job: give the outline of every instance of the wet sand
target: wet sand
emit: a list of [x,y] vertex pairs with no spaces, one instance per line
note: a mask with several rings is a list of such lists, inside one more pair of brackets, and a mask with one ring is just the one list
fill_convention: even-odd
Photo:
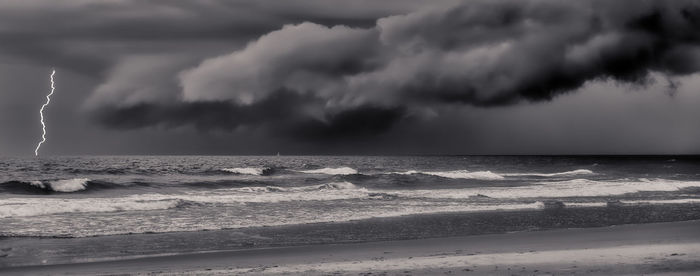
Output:
[[248,275],[280,275],[284,274],[325,275],[339,274],[362,275],[534,275],[548,274],[563,275],[598,275],[645,274],[700,275],[700,221],[694,221],[638,224],[576,229],[559,229],[540,231],[411,240],[403,240],[342,244],[327,244],[238,250],[138,258],[134,259],[80,263],[0,268],[1,275],[105,275],[123,274]]

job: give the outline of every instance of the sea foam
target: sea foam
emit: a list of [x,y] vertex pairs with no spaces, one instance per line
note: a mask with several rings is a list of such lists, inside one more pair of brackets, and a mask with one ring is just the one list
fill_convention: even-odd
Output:
[[74,192],[84,190],[87,188],[88,183],[91,179],[83,178],[75,178],[73,179],[57,180],[44,182],[40,181],[34,181],[30,182],[30,184],[39,188],[44,189],[49,189],[53,191],[59,192],[63,192],[67,193],[70,192]]
[[584,175],[589,175],[594,174],[594,172],[590,170],[586,169],[575,169],[577,170],[565,171],[566,172],[549,173],[506,173],[502,175],[507,176],[528,176],[549,177],[565,176]]
[[[45,229],[39,227],[17,228],[8,228],[3,233],[0,227],[0,234],[11,235],[54,236],[65,236],[78,237],[98,235],[108,235],[132,233],[157,232],[189,231],[223,229],[231,229],[249,227],[272,226],[296,224],[349,221],[381,217],[392,217],[417,214],[460,212],[474,212],[520,210],[540,210],[544,207],[542,202],[506,204],[436,204],[432,202],[408,201],[400,204],[386,205],[382,204],[372,208],[357,210],[350,210],[346,208],[310,209],[302,207],[298,210],[294,208],[287,208],[273,212],[262,212],[255,216],[239,216],[226,212],[217,215],[217,219],[209,219],[199,216],[190,218],[197,223],[160,223],[141,219],[137,214],[122,217],[119,224],[107,224],[95,229],[93,216],[74,216],[69,220],[48,217],[36,219],[39,221],[52,222],[52,227]],[[167,220],[172,217],[166,214],[160,213],[152,217]]]
[[224,168],[220,170],[229,173],[247,175],[257,175],[259,176],[264,174],[267,168],[263,167],[245,167],[241,168]]
[[319,174],[338,175],[349,175],[356,174],[359,172],[358,171],[352,168],[348,167],[339,167],[337,168],[325,168],[310,170],[302,170],[298,171],[298,172],[310,174]]
[[528,172],[522,173],[496,173],[489,171],[472,171],[464,170],[442,171],[425,171],[411,170],[403,172],[394,172],[390,174],[410,175],[419,174],[435,176],[453,179],[465,179],[488,180],[501,180],[506,178],[504,177],[528,176],[543,177],[559,177],[564,176],[587,175],[595,174],[593,171],[585,169],[578,169],[576,170],[553,173],[539,173],[535,172],[529,173]]
[[228,189],[231,191],[235,191],[255,193],[283,192],[305,192],[316,191],[326,189],[338,190],[353,189],[359,189],[359,187],[349,182],[345,181],[343,182],[333,182],[317,185],[308,186],[290,187],[268,186],[256,186],[236,188]]
[[[576,179],[565,181],[540,182],[528,186],[506,187],[477,187],[453,189],[419,189],[415,190],[379,189],[368,189],[349,182],[333,182],[315,185],[292,187],[267,186],[257,187],[243,187],[209,190],[196,190],[175,194],[148,193],[112,198],[61,198],[33,197],[11,198],[0,200],[0,217],[33,216],[63,213],[109,212],[120,211],[170,209],[184,202],[199,204],[207,203],[232,205],[252,203],[271,203],[297,201],[324,201],[362,199],[371,199],[374,194],[385,194],[394,198],[417,199],[425,198],[432,199],[467,199],[471,197],[502,199],[531,199],[593,197],[618,195],[641,192],[660,192],[675,191],[691,187],[700,187],[700,181],[680,181],[660,179],[642,179],[635,181],[598,181],[582,179]],[[697,199],[683,199],[656,203],[695,203]],[[73,190],[80,187],[74,184],[63,184],[62,188]]]
[[435,176],[446,178],[455,179],[466,179],[489,180],[500,180],[505,178],[501,175],[497,174],[490,171],[476,171],[472,172],[465,170],[443,171],[420,171],[412,170],[404,172],[394,173],[392,174],[401,174],[406,175],[419,174]]
[[402,197],[417,198],[456,199],[474,197],[478,196],[496,198],[550,198],[607,196],[618,195],[641,192],[664,192],[677,191],[684,188],[696,187],[700,187],[700,181],[680,181],[660,179],[648,180],[650,179],[641,179],[637,181],[598,181],[583,179],[573,179],[575,180],[544,182],[540,182],[529,186],[505,187],[494,187],[451,189],[407,190],[390,190],[382,191],[390,194],[394,194]]
[[129,197],[123,198],[25,198],[15,198],[3,200],[0,204],[0,218],[11,217],[35,216],[68,213],[90,213],[143,210],[149,210],[168,209],[176,207],[181,201],[176,199],[156,200],[142,200],[138,198]]

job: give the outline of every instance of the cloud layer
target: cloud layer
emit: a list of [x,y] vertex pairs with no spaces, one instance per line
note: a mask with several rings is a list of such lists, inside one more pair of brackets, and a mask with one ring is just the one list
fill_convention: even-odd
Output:
[[[612,79],[617,81],[643,84],[652,71],[671,77],[700,72],[700,5],[695,1],[637,1],[473,0],[443,7],[424,8],[411,13],[380,18],[371,26],[324,25],[311,22],[286,25],[250,41],[241,49],[197,62],[176,63],[171,60],[126,60],[114,69],[106,83],[99,87],[90,101],[98,111],[99,122],[110,127],[129,128],[190,125],[202,130],[217,129],[231,131],[243,126],[266,128],[276,133],[321,140],[381,134],[398,122],[439,115],[442,109],[455,105],[490,106],[508,105],[524,101],[543,101],[580,88],[589,81]],[[123,67],[140,67],[152,73],[121,73]]]
[[550,99],[560,93],[578,88],[587,81],[599,78],[612,78],[622,81],[641,81],[653,70],[672,75],[693,73],[699,69],[700,11],[697,4],[689,1],[629,3],[625,6],[618,3],[575,1],[469,1],[464,4],[444,9],[430,10],[379,19],[375,28],[355,29],[338,26],[330,28],[310,23],[286,26],[268,34],[251,43],[244,49],[231,54],[206,60],[199,66],[184,73],[181,79],[185,100],[228,100],[248,104],[269,94],[272,90],[283,87],[304,93],[312,93],[327,100],[329,104],[354,105],[368,103],[404,104],[412,99],[424,101],[460,102],[478,105],[493,105],[516,102],[522,99],[536,100]]

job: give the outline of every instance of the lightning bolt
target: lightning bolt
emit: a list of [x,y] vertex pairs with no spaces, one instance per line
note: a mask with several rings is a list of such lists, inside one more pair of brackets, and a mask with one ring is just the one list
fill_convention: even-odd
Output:
[[41,146],[46,140],[46,125],[45,125],[43,112],[45,108],[49,105],[51,99],[50,98],[53,94],[55,90],[55,87],[54,76],[56,72],[53,68],[50,76],[51,86],[51,91],[46,97],[47,100],[45,104],[42,105],[40,111],[39,110],[40,116],[40,120],[42,127],[42,139],[38,144],[35,150],[35,156],[38,156],[38,152]]

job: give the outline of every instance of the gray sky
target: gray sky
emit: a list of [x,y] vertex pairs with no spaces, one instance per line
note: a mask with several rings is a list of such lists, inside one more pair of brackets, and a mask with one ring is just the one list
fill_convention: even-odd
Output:
[[334,154],[700,154],[700,4],[695,1],[562,1],[551,0],[447,1],[410,0],[374,1],[367,0],[245,1],[164,1],[13,0],[0,2],[0,155],[31,155],[40,138],[39,109],[48,90],[50,69],[56,68],[57,89],[47,110],[48,140],[42,147],[41,154]]

